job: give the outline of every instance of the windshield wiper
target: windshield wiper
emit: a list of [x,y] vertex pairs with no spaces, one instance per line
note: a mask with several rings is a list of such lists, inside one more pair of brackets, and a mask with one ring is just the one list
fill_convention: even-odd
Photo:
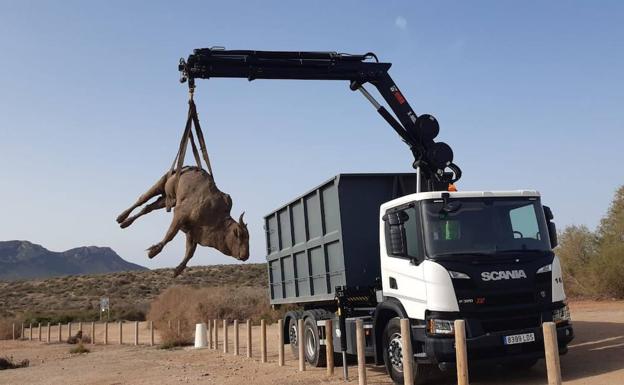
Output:
[[500,254],[519,253],[546,253],[550,252],[550,250],[538,249],[532,249],[526,248],[528,249],[512,249],[498,250],[497,249],[496,254]]
[[451,257],[491,257],[495,255],[495,253],[493,252],[462,252],[458,251],[456,252],[452,252],[435,254],[432,259],[445,259]]

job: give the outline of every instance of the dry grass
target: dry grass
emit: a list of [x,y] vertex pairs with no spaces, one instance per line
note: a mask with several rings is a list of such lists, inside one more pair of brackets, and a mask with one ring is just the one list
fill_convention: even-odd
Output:
[[[161,269],[150,271],[125,272],[95,275],[69,276],[41,280],[0,282],[0,318],[19,319],[15,322],[36,323],[64,323],[77,320],[91,321],[99,319],[99,298],[110,297],[112,319],[135,320],[144,320],[151,301],[167,288],[174,285],[187,285],[195,287],[221,286],[242,287],[265,287],[267,280],[266,264],[239,264],[190,267],[180,276],[173,279],[173,269]],[[0,322],[0,339],[6,329]]]
[[26,359],[19,362],[15,362],[13,358],[14,357],[0,357],[0,370],[23,368],[30,366],[29,365],[29,360]]
[[81,341],[74,347],[69,350],[70,354],[81,354],[88,353],[91,351],[84,346],[82,341]]
[[[272,310],[269,304],[268,295],[264,286],[250,287],[242,287],[226,286],[206,288],[197,288],[186,286],[175,286],[166,290],[151,303],[148,319],[153,321],[161,336],[164,345],[171,346],[178,346],[191,343],[193,339],[194,325],[200,322],[207,322],[213,319],[243,320],[250,319],[257,321],[264,319],[270,322],[275,321],[283,315],[283,310],[279,311]],[[180,321],[180,333],[178,333],[177,326]]]
[[16,326],[15,331],[15,338],[18,339],[21,337],[21,324],[18,319],[14,318],[0,318],[0,340],[7,340],[13,338],[13,323]]

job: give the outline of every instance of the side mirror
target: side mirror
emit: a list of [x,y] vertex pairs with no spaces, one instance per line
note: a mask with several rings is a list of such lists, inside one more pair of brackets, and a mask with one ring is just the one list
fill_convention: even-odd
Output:
[[386,223],[387,234],[386,237],[386,247],[388,254],[395,256],[403,257],[407,255],[407,248],[405,232],[403,224],[409,219],[407,214],[401,211],[385,214],[382,218]]
[[547,226],[548,224],[548,229],[550,242],[551,244],[551,248],[555,248],[558,244],[558,240],[556,226],[554,222],[548,221]]
[[551,209],[547,206],[543,206],[545,217],[547,221],[548,230],[551,247],[554,248],[558,245],[558,240],[556,226],[554,222],[551,221],[554,219],[554,216]]

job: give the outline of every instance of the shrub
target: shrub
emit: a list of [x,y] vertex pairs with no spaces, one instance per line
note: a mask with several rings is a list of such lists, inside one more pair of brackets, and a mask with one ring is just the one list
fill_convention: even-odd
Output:
[[[174,286],[161,293],[151,304],[147,318],[154,322],[155,327],[159,330],[164,344],[171,346],[177,346],[192,343],[196,323],[217,319],[241,320],[252,319],[257,320],[264,319],[271,323],[283,316],[282,312],[271,309],[265,287],[236,287],[232,286],[204,288],[195,288],[188,286]],[[180,320],[180,332],[178,335],[177,324]]]
[[85,347],[82,342],[79,342],[78,345],[70,349],[70,354],[79,354],[88,353],[91,351]]
[[15,331],[15,338],[18,339],[21,337],[21,322],[16,318],[0,318],[0,340],[8,340],[13,338],[13,323],[16,326]]
[[14,357],[3,357],[5,358],[0,357],[0,370],[11,369],[21,368],[28,367],[29,365],[29,360],[26,359],[19,362],[15,362],[13,358]]

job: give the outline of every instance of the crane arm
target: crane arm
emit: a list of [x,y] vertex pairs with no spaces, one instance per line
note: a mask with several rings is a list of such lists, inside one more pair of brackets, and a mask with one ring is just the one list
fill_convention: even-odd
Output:
[[[379,62],[375,54],[355,55],[333,52],[259,51],[245,50],[227,50],[220,48],[204,48],[195,50],[186,60],[180,59],[181,82],[188,81],[190,89],[195,89],[195,79],[224,78],[245,78],[249,80],[264,79],[317,80],[338,80],[349,81],[351,90],[359,90],[374,106],[379,113],[410,148],[415,158],[413,166],[419,170],[427,183],[421,190],[444,190],[461,176],[461,170],[453,162],[453,152],[448,144],[433,141],[439,131],[438,123],[433,116],[425,115],[417,116],[389,74],[390,63]],[[367,82],[375,87],[393,112],[394,116],[371,95],[364,87]],[[446,172],[447,167],[452,172]]]

